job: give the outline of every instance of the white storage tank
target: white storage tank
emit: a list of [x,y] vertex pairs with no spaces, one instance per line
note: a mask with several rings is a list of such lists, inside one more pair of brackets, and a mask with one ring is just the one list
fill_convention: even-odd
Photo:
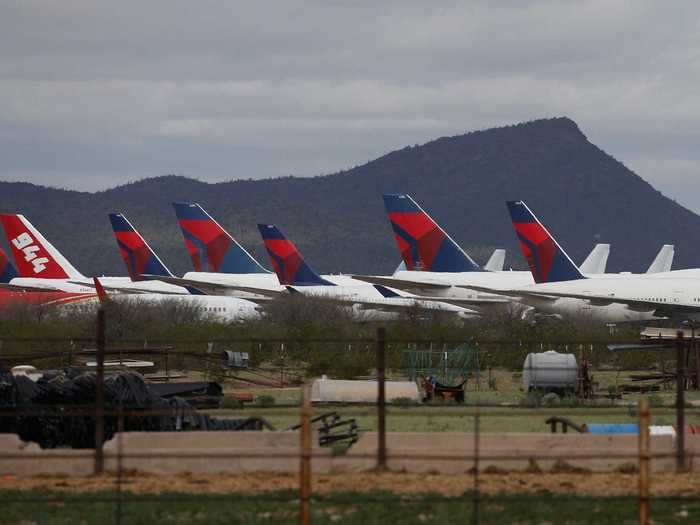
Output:
[[[378,386],[376,381],[350,380],[341,380],[329,379],[324,376],[312,382],[312,402],[343,403],[375,403],[377,399],[377,392]],[[416,402],[420,402],[420,395],[416,383],[411,381],[385,381],[385,396],[387,403],[399,398],[407,398]]]
[[536,390],[574,390],[576,386],[577,372],[577,363],[573,354],[564,354],[553,351],[538,353],[531,353],[527,355],[523,366],[523,387],[525,391]]

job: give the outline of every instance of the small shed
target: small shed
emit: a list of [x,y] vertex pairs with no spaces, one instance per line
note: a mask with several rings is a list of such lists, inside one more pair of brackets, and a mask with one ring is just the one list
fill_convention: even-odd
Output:
[[550,391],[572,391],[576,389],[577,365],[574,354],[565,354],[552,351],[539,353],[531,353],[526,356],[523,367],[523,387],[525,391],[537,390]]
[[[311,401],[317,403],[376,403],[378,387],[376,380],[341,380],[329,379],[324,376],[313,381],[312,388],[312,394]],[[409,381],[385,381],[385,394],[387,402],[400,398],[407,398],[419,402],[420,396],[416,383]]]

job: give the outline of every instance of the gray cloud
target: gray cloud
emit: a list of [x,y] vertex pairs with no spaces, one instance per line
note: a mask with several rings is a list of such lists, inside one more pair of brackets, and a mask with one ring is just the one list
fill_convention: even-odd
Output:
[[548,116],[566,115],[576,120],[590,139],[682,204],[700,212],[700,178],[696,174],[700,114],[698,8],[694,2],[659,3],[639,1],[431,3],[419,2],[298,2],[161,1],[116,3],[70,0],[59,2],[25,0],[4,5],[0,26],[0,177],[92,190],[133,179],[167,173],[180,173],[208,180],[326,173],[359,164],[393,149],[450,134]]

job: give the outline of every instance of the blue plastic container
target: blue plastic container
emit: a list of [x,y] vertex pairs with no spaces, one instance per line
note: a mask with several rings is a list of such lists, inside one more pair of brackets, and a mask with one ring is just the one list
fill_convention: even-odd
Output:
[[630,423],[623,424],[607,423],[591,423],[586,425],[589,433],[596,434],[639,434],[639,428],[638,424]]

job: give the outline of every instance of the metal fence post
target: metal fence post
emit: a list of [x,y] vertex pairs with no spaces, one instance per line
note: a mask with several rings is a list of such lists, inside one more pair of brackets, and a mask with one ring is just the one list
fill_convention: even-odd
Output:
[[123,444],[124,422],[123,407],[120,405],[118,409],[118,416],[117,430],[118,434],[117,439],[117,481],[116,479],[117,499],[115,509],[115,517],[114,521],[116,525],[120,525],[122,522],[123,508],[122,510],[123,496]]
[[677,382],[676,389],[676,434],[676,472],[683,472],[685,469],[685,381],[686,377],[685,366],[685,344],[683,331],[678,331],[677,336],[678,337],[676,345],[677,352],[676,375]]
[[301,450],[300,475],[300,506],[299,523],[302,525],[309,525],[311,522],[311,510],[310,506],[311,490],[311,460],[312,446],[311,423],[311,384],[304,384],[302,397],[301,416],[300,440]]
[[473,497],[472,501],[473,507],[473,515],[472,524],[477,525],[480,523],[480,498],[479,475],[480,435],[480,411],[478,405],[475,410],[474,419],[474,433],[473,437],[474,441],[474,461],[473,466],[474,480]]
[[104,438],[104,364],[105,342],[105,313],[104,309],[100,307],[97,312],[96,341],[96,371],[95,394],[95,426],[94,473],[99,474],[103,473],[104,467],[103,446]]
[[639,458],[639,484],[638,488],[639,504],[639,525],[648,525],[649,513],[649,496],[650,474],[650,448],[649,425],[650,417],[648,399],[639,399],[638,407],[639,417],[639,434],[638,438]]
[[386,335],[384,326],[377,329],[377,381],[378,387],[377,406],[378,428],[377,470],[385,470],[387,466],[386,434],[386,425],[385,380],[385,368],[386,364],[385,359]]

